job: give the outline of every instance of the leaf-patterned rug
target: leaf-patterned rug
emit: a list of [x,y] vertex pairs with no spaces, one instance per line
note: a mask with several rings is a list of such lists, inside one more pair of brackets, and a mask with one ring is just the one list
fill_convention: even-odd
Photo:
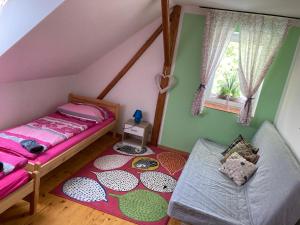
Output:
[[84,167],[70,178],[62,183],[51,192],[59,196],[104,212],[140,225],[166,225],[169,219],[167,212],[168,203],[186,161],[188,155],[184,153],[173,152],[154,147],[144,149],[141,151],[134,151],[117,143],[113,148],[110,148]]

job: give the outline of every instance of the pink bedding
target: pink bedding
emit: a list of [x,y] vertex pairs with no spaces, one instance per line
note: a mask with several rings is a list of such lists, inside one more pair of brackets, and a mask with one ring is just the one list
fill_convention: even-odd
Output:
[[61,143],[86,130],[91,127],[95,126],[96,123],[88,121],[84,121],[77,119],[71,118],[58,113],[55,113],[48,116],[43,117],[36,120],[27,124],[10,129],[0,132],[0,149],[12,153],[16,155],[23,156],[29,159],[35,159],[37,155],[22,147],[21,142],[24,140],[34,140],[40,145],[44,147],[44,150],[47,150]]
[[20,169],[12,173],[1,179],[0,180],[0,199],[2,199],[9,195],[9,194],[13,192],[22,186],[30,181],[30,176],[27,171],[23,169]]
[[56,146],[39,155],[38,157],[33,160],[30,160],[30,162],[43,164],[47,162],[78,143],[83,140],[100,130],[107,126],[115,120],[114,117],[110,117],[110,118],[100,123],[99,123],[85,131]]
[[3,164],[9,165],[10,169],[8,171],[4,170],[4,172],[0,172],[0,179],[9,174],[21,168],[25,167],[26,163],[27,165],[28,160],[24,158],[19,157],[3,152],[0,151],[0,162],[5,163]]

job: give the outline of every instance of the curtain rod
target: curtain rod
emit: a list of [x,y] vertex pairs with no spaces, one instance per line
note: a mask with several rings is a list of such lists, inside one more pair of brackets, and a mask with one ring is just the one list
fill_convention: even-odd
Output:
[[292,17],[279,15],[271,14],[261,13],[255,12],[245,11],[233,10],[227,9],[217,8],[209,7],[199,6],[199,8],[208,9],[212,9],[226,11],[234,12],[247,13],[255,14],[260,15],[273,16],[277,17],[281,17],[286,18],[299,20],[300,18],[298,17]]

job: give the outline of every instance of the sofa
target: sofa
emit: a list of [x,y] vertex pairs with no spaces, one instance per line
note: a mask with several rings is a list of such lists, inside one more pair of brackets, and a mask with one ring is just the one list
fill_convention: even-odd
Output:
[[226,147],[205,139],[199,139],[196,143],[191,153],[187,163],[178,182],[169,204],[168,212],[169,216],[191,225],[295,225],[300,217],[300,165],[287,145],[273,124],[269,122],[265,122],[256,133],[252,141],[253,145],[259,148],[259,152],[260,158],[257,163],[258,168],[255,174],[251,177],[247,183],[242,186],[238,186],[226,176],[219,171],[221,154]]

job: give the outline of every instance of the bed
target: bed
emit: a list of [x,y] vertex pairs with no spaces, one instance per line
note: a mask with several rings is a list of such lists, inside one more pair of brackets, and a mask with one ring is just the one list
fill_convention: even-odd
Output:
[[24,169],[27,163],[26,159],[11,155],[7,153],[0,152],[0,161],[5,164],[4,169],[5,173],[1,172],[0,185],[0,214],[15,204],[22,199],[26,200],[30,202],[30,213],[33,214],[35,213],[37,206],[38,199],[39,193],[39,179],[38,172],[34,172],[30,173]]
[[[28,163],[26,169],[30,171],[38,171],[40,177],[42,177],[69,159],[92,143],[102,136],[111,131],[112,131],[114,136],[116,136],[116,127],[119,115],[119,105],[107,101],[69,94],[69,101],[70,103],[95,105],[106,109],[113,114],[106,120],[98,124],[92,126],[80,133],[63,142],[58,144],[44,152],[33,158],[32,159],[32,154],[27,153],[23,156],[28,159]],[[0,146],[7,151],[11,153],[15,154],[13,147]]]

